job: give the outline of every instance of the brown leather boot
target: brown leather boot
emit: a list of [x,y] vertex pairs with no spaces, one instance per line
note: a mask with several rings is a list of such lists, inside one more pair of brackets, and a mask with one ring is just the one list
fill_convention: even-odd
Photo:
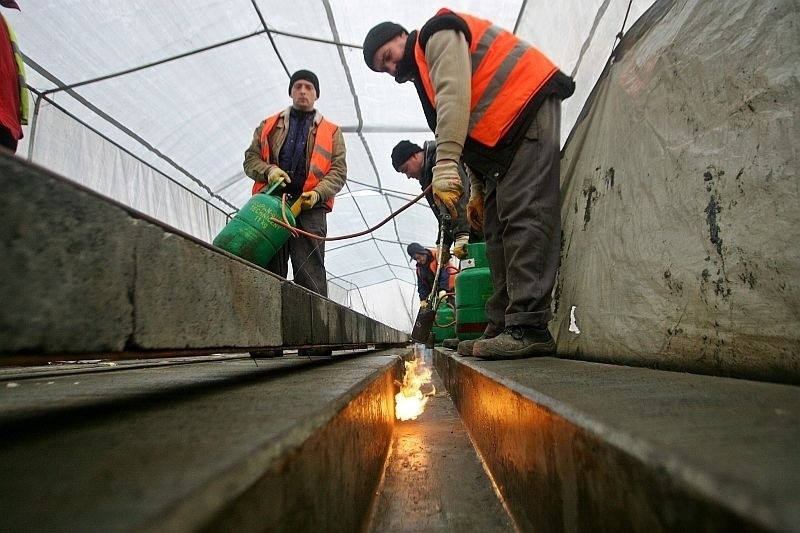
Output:
[[448,349],[452,349],[452,350],[456,349],[458,345],[461,341],[457,338],[451,338],[449,339],[444,339],[442,342],[442,347]]

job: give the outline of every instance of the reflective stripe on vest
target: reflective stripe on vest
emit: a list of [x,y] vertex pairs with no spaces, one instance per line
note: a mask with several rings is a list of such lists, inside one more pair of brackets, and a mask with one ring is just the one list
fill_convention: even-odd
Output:
[[[494,25],[489,21],[469,15],[441,9],[436,16],[451,13],[463,19],[469,28],[472,36],[469,50],[472,68],[470,114],[467,136],[492,148],[510,128],[532,98],[559,69],[536,48],[523,41],[510,32]],[[435,94],[424,52],[418,41],[415,46],[415,59],[419,69],[421,81],[430,102],[435,107]]]
[[[333,140],[338,127],[323,118],[317,126],[315,141],[312,152],[307,176],[302,191],[307,192],[314,189],[330,170],[332,165],[333,147]],[[261,133],[260,140],[262,149],[261,154],[262,161],[270,163],[270,151],[268,136],[274,129],[282,113],[278,113],[265,120]],[[256,194],[266,186],[267,182],[255,182],[252,189],[252,195]],[[334,200],[333,197],[324,203],[329,209],[333,209]]]
[[20,113],[19,118],[22,125],[28,125],[29,109],[29,103],[27,87],[25,77],[25,73],[24,62],[17,43],[15,35],[10,25],[3,16],[3,21],[6,25],[9,35],[16,64],[19,90],[20,96]]

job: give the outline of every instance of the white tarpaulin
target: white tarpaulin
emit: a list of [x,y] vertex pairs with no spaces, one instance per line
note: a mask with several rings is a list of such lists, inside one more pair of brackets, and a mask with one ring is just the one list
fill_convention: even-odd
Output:
[[739,0],[721,3],[693,0],[681,2],[658,2],[621,43],[613,66],[598,85],[586,115],[574,132],[562,160],[562,204],[563,238],[561,270],[555,300],[559,352],[566,356],[783,381],[800,382],[800,191],[797,171],[800,134],[796,114],[800,83],[800,12],[795,1],[758,2]]
[[[343,128],[347,146],[348,186],[342,191],[328,220],[329,237],[361,231],[386,217],[420,192],[417,184],[392,170],[389,153],[398,140],[409,139],[420,144],[431,137],[412,84],[398,85],[389,76],[372,73],[364,63],[360,46],[369,28],[384,20],[394,20],[411,30],[419,27],[443,5],[421,0],[391,1],[324,0],[319,2],[274,0],[193,0],[145,1],[20,0],[22,12],[3,10],[17,34],[28,68],[28,83],[37,95],[35,116],[17,153],[210,243],[232,213],[248,199],[251,182],[242,172],[243,154],[259,121],[289,104],[288,82],[291,72],[305,67],[320,76],[319,111]],[[563,105],[563,138],[567,135],[611,52],[619,32],[627,28],[651,5],[651,1],[568,0],[546,3],[517,0],[459,1],[448,2],[447,7],[493,20],[544,50],[577,84],[576,94]],[[328,243],[326,262],[332,298],[400,329],[409,330],[415,306],[414,276],[405,248],[412,240],[432,246],[437,236],[435,219],[424,202],[409,209],[376,232],[360,239]]]

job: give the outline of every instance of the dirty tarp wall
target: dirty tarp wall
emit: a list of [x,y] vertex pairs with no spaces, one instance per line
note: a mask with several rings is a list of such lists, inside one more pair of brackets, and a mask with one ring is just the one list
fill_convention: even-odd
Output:
[[562,265],[554,296],[555,326],[560,356],[661,368],[796,383],[800,381],[800,201],[797,149],[800,142],[795,114],[800,82],[800,18],[794,0],[768,2],[741,0],[721,2],[688,1],[658,1],[624,38],[612,66],[606,70],[565,148],[562,164]]

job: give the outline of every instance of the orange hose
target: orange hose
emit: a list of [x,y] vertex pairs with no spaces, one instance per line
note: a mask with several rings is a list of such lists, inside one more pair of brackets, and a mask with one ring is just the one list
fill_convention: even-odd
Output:
[[[455,308],[452,303],[451,303],[445,299],[441,299],[435,307],[435,311],[437,311],[443,302],[446,306],[450,306],[455,314]],[[445,325],[438,324],[438,317],[434,317],[434,323],[437,327],[442,328],[446,328],[456,324],[457,320],[454,318],[452,322]],[[453,293],[448,293],[449,295]]]
[[360,232],[333,237],[322,237],[291,226],[286,218],[284,208],[286,199],[282,199],[282,207],[283,221],[272,216],[270,220],[288,229],[294,236],[303,235],[321,241],[332,241],[341,240],[358,237],[372,232],[381,227],[399,214],[424,197],[427,192],[431,189],[432,185],[429,185],[421,194],[396,211],[391,214],[386,218],[375,226],[367,229]]

